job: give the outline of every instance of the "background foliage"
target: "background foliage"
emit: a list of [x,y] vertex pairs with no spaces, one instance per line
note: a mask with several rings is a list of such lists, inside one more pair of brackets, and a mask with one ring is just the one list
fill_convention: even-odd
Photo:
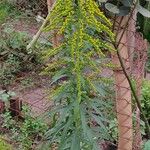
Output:
[[40,141],[43,137],[48,128],[48,124],[43,121],[42,118],[36,117],[32,117],[31,115],[32,113],[30,109],[31,108],[26,105],[24,105],[22,111],[24,120],[16,120],[11,116],[11,112],[8,110],[3,114],[0,116],[2,117],[4,121],[2,125],[3,128],[9,129],[9,139],[14,141],[12,142],[17,144],[13,145],[17,148],[14,149],[21,150],[25,150],[34,149],[34,147],[38,147],[37,146],[40,142]]
[[0,65],[1,72],[0,73],[0,81],[3,86],[10,85],[16,78],[19,73],[24,72],[34,71],[35,66],[37,66],[40,62],[41,64],[40,54],[40,48],[37,47],[33,50],[26,50],[26,46],[27,44],[30,40],[26,34],[22,32],[17,32],[9,28],[5,28],[1,33],[0,42],[0,60],[1,64]]

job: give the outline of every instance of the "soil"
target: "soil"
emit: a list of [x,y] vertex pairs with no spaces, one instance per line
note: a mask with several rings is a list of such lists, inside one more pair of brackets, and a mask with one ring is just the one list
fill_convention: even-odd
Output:
[[[18,99],[21,100],[23,104],[27,104],[31,107],[31,111],[33,116],[39,116],[43,114],[48,109],[50,109],[53,104],[52,101],[49,100],[48,95],[48,90],[50,87],[50,78],[44,76],[40,76],[38,73],[34,72],[35,73],[23,73],[22,76],[15,81],[14,84],[9,87],[10,90],[15,92],[16,94],[16,98],[20,98]],[[30,80],[28,81],[27,79],[31,79],[31,81]],[[23,83],[23,81],[28,83],[25,83]]]
[[[22,72],[17,78],[12,85],[8,87],[9,90],[15,92],[17,96],[15,96],[24,103],[26,103],[30,105],[34,116],[36,116],[40,115],[47,109],[52,105],[52,102],[48,100],[47,96],[46,91],[48,88],[50,79],[46,77],[41,76],[37,75],[40,73],[31,72],[25,73],[27,72]],[[5,24],[0,25],[0,29],[9,28],[14,30],[18,32],[23,32],[29,36],[31,38],[35,35],[42,23],[40,21],[39,24],[36,20],[36,16],[27,16],[21,15],[19,18],[15,19],[9,18]],[[40,40],[46,41],[45,39],[47,38],[48,34],[45,33],[41,35]],[[32,83],[29,83],[29,86],[27,82],[26,85],[23,85],[22,81],[24,80],[28,80],[29,77],[32,81]]]

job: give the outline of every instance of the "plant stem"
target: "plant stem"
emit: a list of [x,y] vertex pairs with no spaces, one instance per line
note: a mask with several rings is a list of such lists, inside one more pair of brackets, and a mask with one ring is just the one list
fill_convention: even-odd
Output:
[[52,6],[50,10],[49,8],[49,12],[47,16],[42,25],[36,34],[33,38],[31,42],[27,45],[27,50],[28,50],[33,47],[39,38],[42,32],[42,31],[48,22],[49,20],[50,14],[51,16],[51,11],[52,11],[56,4],[57,0],[56,0]]

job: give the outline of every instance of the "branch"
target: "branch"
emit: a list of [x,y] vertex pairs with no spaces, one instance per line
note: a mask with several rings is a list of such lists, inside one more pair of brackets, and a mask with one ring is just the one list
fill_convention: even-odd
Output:
[[33,38],[31,42],[27,45],[27,50],[28,50],[33,47],[39,38],[44,28],[48,22],[49,18],[51,14],[51,12],[55,6],[57,1],[57,0],[53,3],[53,4],[50,10],[49,11],[48,15],[47,16],[42,25],[36,34]]

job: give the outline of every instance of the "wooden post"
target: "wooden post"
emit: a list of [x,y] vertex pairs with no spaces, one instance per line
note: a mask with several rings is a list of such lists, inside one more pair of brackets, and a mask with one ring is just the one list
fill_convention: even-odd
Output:
[[12,117],[21,117],[22,104],[22,100],[21,102],[18,98],[14,99],[10,99],[10,110]]
[[137,11],[134,11],[132,17],[129,21],[127,33],[127,35],[126,35],[129,40],[127,40],[127,45],[129,57],[130,67],[131,70],[130,71],[132,74],[134,67],[133,69],[134,65],[133,67],[133,61],[135,46],[135,39],[136,27],[136,23],[135,22],[137,18]]
[[[133,135],[132,122],[132,117],[131,92],[129,84],[127,79],[122,70],[120,62],[118,58],[117,54],[112,54],[112,59],[113,63],[117,66],[114,72],[116,87],[116,108],[117,112],[118,128],[118,150],[132,150]],[[122,58],[127,71],[131,70],[130,69],[129,58],[127,46],[126,44],[128,39],[127,40],[126,32],[125,32],[122,38],[118,47],[119,52]],[[123,32],[125,26],[127,22],[127,17],[124,17],[123,22],[122,20],[120,30],[117,36],[117,40],[118,42]],[[119,19],[120,21],[120,18]]]

